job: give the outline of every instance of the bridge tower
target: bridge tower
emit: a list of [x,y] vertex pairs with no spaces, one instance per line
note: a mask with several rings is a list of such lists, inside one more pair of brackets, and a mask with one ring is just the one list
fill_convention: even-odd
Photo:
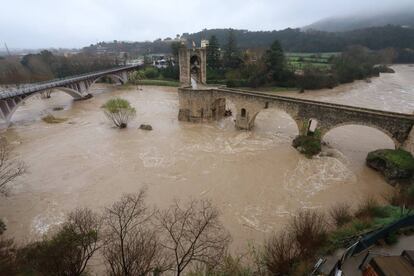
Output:
[[180,81],[182,87],[199,85],[199,84],[204,85],[206,84],[206,47],[198,48],[194,47],[189,50],[185,45],[181,45],[179,52]]

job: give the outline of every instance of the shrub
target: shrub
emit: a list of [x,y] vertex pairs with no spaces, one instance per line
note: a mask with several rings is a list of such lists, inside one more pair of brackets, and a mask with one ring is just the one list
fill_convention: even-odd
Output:
[[294,147],[301,153],[306,155],[309,158],[320,153],[321,151],[321,139],[315,136],[309,136],[299,135],[293,140],[292,145]]
[[289,225],[289,230],[292,235],[295,242],[299,251],[300,256],[303,258],[307,258],[312,256],[327,240],[327,225],[326,220],[324,215],[315,211],[305,210],[301,210],[292,220]]
[[295,237],[290,233],[284,232],[272,236],[265,242],[263,259],[267,269],[273,275],[290,275],[293,268],[294,262],[298,259],[299,255],[297,247],[295,243]]
[[343,203],[332,206],[329,212],[329,213],[331,217],[334,221],[336,226],[341,226],[351,221],[352,217],[349,204]]
[[298,76],[298,83],[300,88],[304,90],[306,89],[309,90],[319,89],[326,88],[332,88],[338,85],[338,82],[334,76],[330,74],[328,74],[322,70],[316,67],[311,66],[307,66],[303,71],[303,75],[302,76]]
[[64,122],[68,119],[66,118],[59,118],[54,116],[50,114],[42,118],[43,121],[50,124],[55,124]]
[[398,241],[398,236],[396,232],[392,232],[390,233],[386,236],[384,240],[387,245],[393,245],[397,243]]
[[121,128],[126,128],[128,123],[136,114],[136,110],[130,104],[127,100],[119,98],[115,98],[107,101],[103,106],[105,115],[118,127]]
[[137,70],[133,72],[129,75],[129,82],[136,85],[141,84],[141,82],[145,77],[145,73],[141,70]]
[[159,70],[153,67],[148,67],[144,69],[144,72],[145,78],[152,79],[154,79],[158,77],[159,75]]

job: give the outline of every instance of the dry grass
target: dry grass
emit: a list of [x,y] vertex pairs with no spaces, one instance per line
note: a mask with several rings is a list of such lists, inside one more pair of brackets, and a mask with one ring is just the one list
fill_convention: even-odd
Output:
[[59,118],[54,116],[50,114],[42,118],[43,121],[50,124],[54,124],[61,123],[67,121],[67,118]]
[[310,257],[315,254],[318,249],[327,241],[328,225],[324,214],[316,211],[306,210],[301,210],[291,221],[289,225],[289,231],[293,236],[295,242],[299,251],[300,257],[306,259]]
[[332,206],[329,212],[330,217],[332,218],[336,226],[339,227],[344,225],[352,220],[352,213],[350,207],[350,205],[346,203],[341,203],[336,205]]
[[280,234],[274,235],[269,239],[265,243],[263,259],[267,269],[273,275],[288,275],[292,273],[293,267],[299,256],[299,253],[293,237],[290,233],[285,232],[281,232]]
[[359,206],[354,216],[360,219],[370,219],[376,216],[381,217],[381,213],[380,215],[381,210],[379,202],[374,198],[372,197],[367,197]]

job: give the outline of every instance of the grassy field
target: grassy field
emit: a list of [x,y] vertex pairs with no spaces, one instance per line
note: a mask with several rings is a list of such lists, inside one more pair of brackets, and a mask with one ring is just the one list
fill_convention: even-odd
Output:
[[179,87],[179,85],[180,85],[178,81],[163,80],[149,79],[143,79],[145,80],[140,80],[138,84],[136,85],[140,85],[157,86],[164,86],[175,87]]
[[331,69],[331,65],[329,61],[330,57],[337,55],[341,53],[286,53],[287,61],[292,70],[301,70],[308,66],[312,66],[320,69],[324,71],[328,71]]

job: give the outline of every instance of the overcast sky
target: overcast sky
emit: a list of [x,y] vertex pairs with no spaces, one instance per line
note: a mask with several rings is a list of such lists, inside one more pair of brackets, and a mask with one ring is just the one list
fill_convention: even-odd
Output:
[[196,32],[206,28],[233,28],[255,30],[276,30],[291,27],[301,27],[323,18],[340,15],[345,15],[363,11],[377,12],[404,6],[414,6],[414,0],[203,0],[51,0],[0,0],[0,50],[6,42],[10,48],[81,47],[101,41],[122,40],[134,41],[153,40],[159,38],[171,37],[184,32]]

